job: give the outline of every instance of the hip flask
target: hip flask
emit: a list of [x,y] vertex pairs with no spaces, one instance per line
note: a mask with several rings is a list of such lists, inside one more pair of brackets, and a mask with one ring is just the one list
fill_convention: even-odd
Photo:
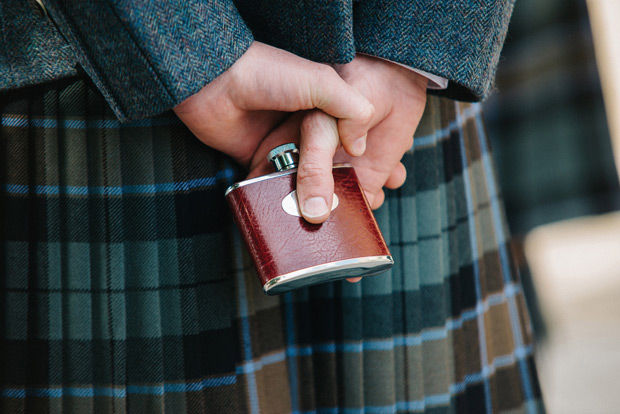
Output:
[[268,159],[276,169],[274,173],[236,183],[227,189],[226,198],[253,262],[265,293],[271,296],[298,288],[340,279],[376,275],[388,270],[394,262],[363,192],[354,169],[350,164],[335,164],[333,168],[334,186],[334,197],[330,217],[322,224],[311,224],[304,220],[299,210],[295,189],[299,154],[295,144],[284,144],[269,152]]

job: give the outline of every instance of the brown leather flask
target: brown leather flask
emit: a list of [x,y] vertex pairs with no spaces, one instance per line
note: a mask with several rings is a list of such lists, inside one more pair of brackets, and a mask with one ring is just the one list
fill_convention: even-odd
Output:
[[278,171],[268,175],[236,183],[226,191],[226,197],[250,254],[266,294],[273,295],[301,287],[345,278],[375,275],[388,270],[393,264],[393,260],[362,190],[353,167],[347,164],[334,165],[333,171],[335,195],[330,216],[323,224],[311,224],[304,220],[299,212],[295,190],[298,152],[294,144],[285,144],[271,151],[268,157]]

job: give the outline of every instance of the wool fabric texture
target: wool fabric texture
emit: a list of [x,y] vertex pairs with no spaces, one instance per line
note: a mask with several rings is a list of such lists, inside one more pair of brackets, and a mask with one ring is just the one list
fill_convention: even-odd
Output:
[[[197,92],[233,64],[255,39],[318,62],[343,63],[351,61],[357,52],[384,58],[446,78],[450,81],[447,89],[436,93],[459,100],[478,100],[489,94],[514,0],[400,0],[396,1],[368,0],[361,1],[289,0],[172,0],[161,2],[138,0],[115,1],[43,0],[48,14],[44,15],[22,0],[5,0],[0,7],[0,26],[6,47],[0,49],[0,90],[43,82],[53,75],[57,77],[73,75],[78,64],[89,74],[120,120],[143,118],[161,113]],[[12,60],[26,61],[33,66],[12,67]]]
[[0,94],[0,413],[81,413],[498,413],[543,412],[533,357],[533,340],[518,275],[513,269],[504,217],[479,106],[431,97],[411,149],[402,159],[410,174],[402,189],[387,192],[386,204],[375,213],[397,264],[387,273],[352,284],[343,281],[319,285],[274,297],[265,296],[225,205],[224,190],[244,174],[224,156],[203,145],[170,113],[133,123],[120,123],[96,87],[80,77]]

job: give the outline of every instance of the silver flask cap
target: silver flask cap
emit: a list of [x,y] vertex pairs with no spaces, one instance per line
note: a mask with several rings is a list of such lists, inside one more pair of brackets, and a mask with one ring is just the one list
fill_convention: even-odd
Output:
[[297,147],[294,143],[288,143],[279,146],[270,151],[267,157],[268,161],[273,165],[276,171],[284,171],[292,169],[297,168],[299,159],[299,151]]

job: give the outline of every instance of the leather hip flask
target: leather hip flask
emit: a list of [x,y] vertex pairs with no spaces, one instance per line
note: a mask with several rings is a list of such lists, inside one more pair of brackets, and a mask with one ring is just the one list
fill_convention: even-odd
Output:
[[277,171],[271,174],[236,183],[226,191],[226,198],[252,259],[265,293],[273,295],[301,287],[347,278],[376,275],[389,269],[393,264],[393,260],[372,212],[365,197],[353,167],[348,164],[335,164],[333,170],[335,195],[330,216],[323,224],[311,224],[303,219],[299,211],[295,189],[296,185],[298,151],[293,144],[285,144],[271,151],[269,158]]

